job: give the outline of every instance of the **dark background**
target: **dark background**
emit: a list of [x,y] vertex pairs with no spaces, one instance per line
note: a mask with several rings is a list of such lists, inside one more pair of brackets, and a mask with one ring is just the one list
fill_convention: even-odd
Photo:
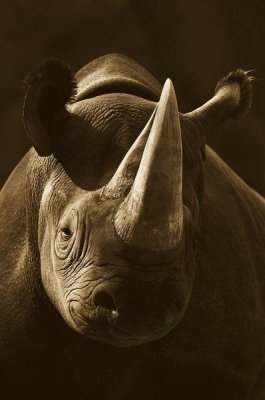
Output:
[[69,63],[75,71],[95,57],[112,52],[121,52],[140,62],[156,76],[162,83],[168,76],[173,80],[178,98],[180,111],[187,112],[199,106],[211,97],[218,79],[234,68],[257,69],[252,112],[243,121],[226,125],[219,133],[213,132],[207,142],[251,185],[265,195],[265,116],[263,111],[265,104],[265,54],[264,50],[265,28],[265,0],[240,1],[188,0],[173,1],[137,0],[22,0],[6,0],[1,2],[0,25],[1,58],[0,151],[0,184],[2,184],[10,172],[29,147],[21,120],[22,96],[21,83],[26,73],[32,70],[39,62],[48,57],[58,57]]

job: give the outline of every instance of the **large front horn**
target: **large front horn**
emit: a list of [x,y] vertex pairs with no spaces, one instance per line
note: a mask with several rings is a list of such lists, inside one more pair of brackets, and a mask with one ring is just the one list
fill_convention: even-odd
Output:
[[132,189],[121,205],[116,214],[114,220],[115,229],[118,236],[125,242],[135,247],[153,250],[169,250],[177,247],[181,240],[183,232],[182,174],[182,145],[180,125],[176,98],[172,82],[168,79],[165,84],[154,117],[149,135],[143,153],[138,171],[133,183]]

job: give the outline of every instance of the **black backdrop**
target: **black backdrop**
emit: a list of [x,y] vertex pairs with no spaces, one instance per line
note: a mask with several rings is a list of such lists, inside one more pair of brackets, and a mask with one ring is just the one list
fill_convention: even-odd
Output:
[[226,125],[219,133],[213,132],[208,141],[227,162],[253,187],[265,195],[265,116],[263,111],[265,106],[265,54],[264,50],[265,32],[265,0],[240,1],[230,0],[182,0],[178,1],[160,0],[41,0],[3,0],[1,4],[0,23],[1,65],[0,136],[0,183],[2,183],[29,146],[22,124],[21,116],[22,98],[21,83],[25,74],[46,57],[59,57],[69,63],[75,71],[93,58],[111,52],[121,52],[135,59],[149,69],[162,83],[168,77],[172,78],[177,94],[179,107],[182,112],[190,111],[205,102],[212,94],[217,80],[231,70],[240,67],[247,69],[257,69],[252,112],[243,121]]

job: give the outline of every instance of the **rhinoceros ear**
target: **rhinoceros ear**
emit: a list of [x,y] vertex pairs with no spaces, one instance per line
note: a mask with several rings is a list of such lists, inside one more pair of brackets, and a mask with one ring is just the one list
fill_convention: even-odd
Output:
[[208,135],[215,128],[223,122],[231,118],[234,119],[238,119],[242,118],[247,114],[251,107],[252,101],[252,83],[255,78],[251,75],[251,71],[245,71],[239,68],[238,70],[231,72],[219,81],[216,87],[214,96],[205,104],[192,112],[185,114],[189,119],[195,123],[198,128],[202,131],[204,137]]
[[52,143],[56,125],[58,125],[58,117],[62,122],[67,118],[68,114],[65,106],[67,102],[73,100],[76,91],[76,87],[73,75],[68,65],[61,61],[53,58],[42,63],[31,73],[27,75],[24,81],[24,86],[25,94],[23,110],[23,120],[28,136],[36,150],[40,156],[49,156],[52,152]]

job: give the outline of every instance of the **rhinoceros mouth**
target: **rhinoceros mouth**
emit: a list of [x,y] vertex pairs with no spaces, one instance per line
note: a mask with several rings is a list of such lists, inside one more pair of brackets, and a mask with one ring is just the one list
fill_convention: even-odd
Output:
[[148,324],[140,324],[133,329],[116,323],[117,319],[117,315],[114,313],[110,314],[101,310],[97,307],[87,307],[85,313],[81,313],[79,309],[78,312],[75,307],[76,302],[71,302],[69,309],[72,320],[67,322],[74,331],[89,339],[104,342],[117,347],[129,347],[141,345],[150,342],[158,340],[166,335],[177,325],[183,314],[182,311],[180,315],[178,304],[176,302],[171,309],[169,314],[165,317],[163,322],[157,323],[152,322]]
[[90,98],[105,94],[117,93],[128,94],[144,98],[144,99],[156,102],[159,100],[159,94],[151,88],[144,84],[136,80],[124,77],[118,78],[106,78],[108,77],[99,79],[92,83],[87,87],[82,88],[82,80],[80,83],[77,94],[74,101],[79,101]]
[[147,332],[143,332],[140,334],[134,334],[126,329],[119,327],[114,327],[107,323],[101,324],[100,325],[96,322],[90,320],[89,324],[85,324],[79,323],[77,326],[76,322],[72,327],[74,331],[89,339],[97,341],[104,342],[117,347],[130,347],[142,345],[150,342],[155,341],[160,339],[166,335],[176,326],[178,321],[171,325],[166,328],[154,329]]

